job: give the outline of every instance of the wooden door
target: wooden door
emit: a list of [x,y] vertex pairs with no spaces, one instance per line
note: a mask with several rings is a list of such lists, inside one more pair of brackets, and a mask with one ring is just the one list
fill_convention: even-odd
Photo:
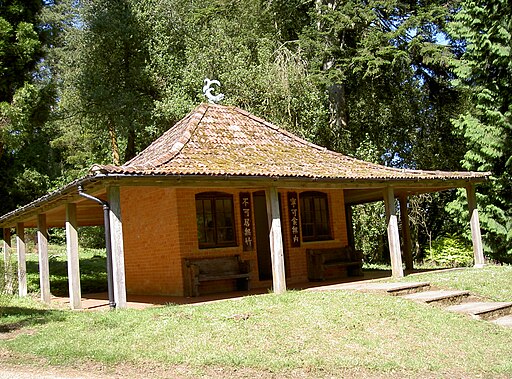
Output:
[[259,192],[253,194],[254,213],[257,253],[259,281],[272,280],[272,271],[271,258],[269,234],[268,216],[267,212],[265,192]]

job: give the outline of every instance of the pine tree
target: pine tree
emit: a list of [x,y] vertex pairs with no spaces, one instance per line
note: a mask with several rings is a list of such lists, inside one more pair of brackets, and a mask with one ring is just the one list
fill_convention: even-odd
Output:
[[462,0],[460,9],[451,28],[451,35],[462,42],[463,55],[456,63],[457,85],[467,91],[473,104],[468,111],[454,122],[457,129],[466,139],[468,148],[463,161],[464,168],[492,172],[491,180],[479,189],[480,194],[478,199],[486,253],[498,260],[512,263],[512,122],[511,118],[512,104],[512,5],[509,0]]

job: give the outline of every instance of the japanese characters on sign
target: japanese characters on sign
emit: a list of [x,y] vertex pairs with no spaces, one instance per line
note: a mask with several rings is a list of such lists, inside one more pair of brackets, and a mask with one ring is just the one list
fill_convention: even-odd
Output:
[[288,204],[290,224],[290,229],[291,243],[292,247],[300,247],[300,228],[299,224],[298,203],[298,197],[296,192],[288,192]]
[[242,231],[243,251],[252,251],[254,247],[254,240],[252,222],[252,216],[251,197],[250,193],[240,193],[240,207],[241,211]]

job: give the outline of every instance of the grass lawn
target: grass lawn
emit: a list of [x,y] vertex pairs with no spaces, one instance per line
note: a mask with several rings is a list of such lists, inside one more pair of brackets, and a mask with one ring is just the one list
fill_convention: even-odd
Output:
[[[106,257],[105,249],[81,248],[79,249],[80,263],[81,287],[82,293],[95,293],[107,291]],[[69,291],[67,265],[67,259],[66,246],[50,244],[48,251],[49,258],[50,280],[51,293],[56,296],[69,296]],[[26,257],[27,265],[27,284],[28,292],[35,293],[40,291],[38,253],[33,245],[28,245]],[[16,272],[16,260],[14,248],[11,254],[11,271]],[[4,263],[0,258],[0,264]]]
[[494,301],[512,301],[512,266],[508,265],[498,266],[490,265],[480,269],[474,268],[469,268],[435,271],[412,275],[404,277],[401,281],[423,281],[430,282],[432,286],[441,288],[452,289],[467,290],[473,293]]
[[[98,365],[110,367],[121,365],[141,369],[152,367],[145,376],[167,376],[153,368],[185,368],[180,377],[255,377],[390,377],[394,378],[483,377],[512,377],[512,330],[399,298],[383,295],[346,292],[291,292],[281,295],[270,294],[201,305],[171,305],[150,309],[89,312],[49,309],[30,299],[0,298],[0,359],[30,362],[36,359],[51,365]],[[438,280],[445,287],[451,287],[451,283],[465,283],[475,276],[474,292],[478,294],[499,293],[494,287],[496,282],[509,283],[502,296],[511,298],[510,267],[489,267],[474,274],[472,269],[458,271],[449,280],[431,273],[414,276],[412,280]]]

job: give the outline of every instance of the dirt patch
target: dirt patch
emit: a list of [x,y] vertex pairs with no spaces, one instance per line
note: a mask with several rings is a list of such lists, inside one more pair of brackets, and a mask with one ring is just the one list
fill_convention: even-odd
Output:
[[28,354],[19,354],[0,347],[0,379],[112,379],[133,378],[162,379],[251,379],[255,378],[262,379],[332,379],[336,378],[355,379],[434,379],[442,377],[457,379],[479,379],[483,377],[497,379],[507,379],[507,376],[498,374],[472,375],[464,371],[454,371],[432,372],[426,371],[416,372],[394,371],[380,372],[357,367],[326,370],[305,367],[275,372],[268,370],[246,367],[214,366],[169,365],[150,362],[136,364],[126,363],[109,366],[90,361],[82,362],[67,366],[51,366],[46,359]]
[[28,328],[24,328],[23,323],[14,323],[10,324],[5,324],[0,326],[0,340],[9,340],[13,339],[22,334],[27,335],[32,335],[36,333],[35,329]]
[[[315,378],[322,379],[342,378],[381,379],[389,378],[396,379],[403,379],[407,378],[416,379],[422,378],[431,379],[442,377],[459,378],[473,378],[465,372],[439,372],[435,373],[425,372],[401,372],[397,371],[385,372],[375,372],[360,368],[340,369],[335,371],[311,370],[304,368],[275,372],[250,368],[219,367],[205,366],[198,367],[183,365],[166,365],[144,364],[137,365],[123,364],[109,367],[94,363],[84,363],[70,367],[50,366],[46,364],[33,364],[19,365],[12,362],[14,357],[7,352],[0,350],[0,363],[6,360],[12,363],[2,364],[0,370],[0,379],[14,378],[26,379],[113,379],[142,377],[150,379],[185,379],[194,378],[215,379],[220,378],[235,379],[250,379],[254,378],[267,379],[311,379]],[[506,378],[505,376],[487,376],[496,379]]]

